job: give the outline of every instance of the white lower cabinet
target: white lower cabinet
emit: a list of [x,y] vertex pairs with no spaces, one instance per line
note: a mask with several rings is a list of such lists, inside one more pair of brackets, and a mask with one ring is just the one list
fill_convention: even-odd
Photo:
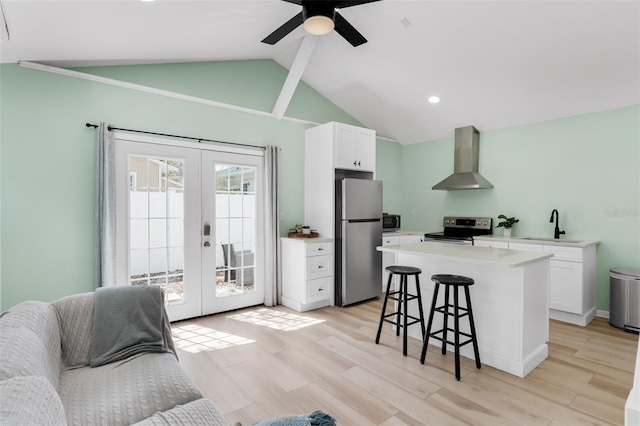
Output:
[[583,294],[582,277],[582,265],[581,263],[556,260],[550,259],[550,303],[549,308],[576,314],[582,314],[582,304],[581,302]]
[[575,324],[585,326],[596,316],[596,301],[595,297],[596,287],[596,244],[582,248],[561,246],[555,246],[543,245],[543,251],[553,253],[554,257],[550,259],[550,309],[550,318]]
[[317,239],[281,238],[282,254],[282,304],[299,312],[320,308],[332,304],[334,285],[334,244],[332,239]]
[[509,242],[509,248],[519,250],[554,253],[554,257],[550,259],[550,297],[549,301],[550,313],[550,318],[578,325],[586,326],[596,315],[595,291],[596,287],[596,245],[592,244],[585,247],[575,247]]

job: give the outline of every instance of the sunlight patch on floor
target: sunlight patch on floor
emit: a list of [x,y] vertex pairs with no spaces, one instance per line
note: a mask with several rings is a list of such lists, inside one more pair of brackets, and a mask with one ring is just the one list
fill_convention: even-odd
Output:
[[249,312],[231,315],[227,318],[262,326],[278,330],[287,331],[292,331],[318,324],[326,321],[321,319],[300,315],[264,308]]
[[180,349],[192,353],[216,350],[234,346],[255,343],[255,340],[249,339],[239,336],[194,324],[189,324],[181,326],[172,327],[173,338],[176,349]]

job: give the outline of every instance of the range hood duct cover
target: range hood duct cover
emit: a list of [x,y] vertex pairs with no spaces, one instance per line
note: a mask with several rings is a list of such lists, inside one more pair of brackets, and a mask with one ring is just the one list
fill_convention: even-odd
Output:
[[490,189],[494,187],[490,182],[478,173],[479,157],[479,131],[472,126],[468,126],[455,129],[454,173],[431,188],[434,190],[452,190],[475,189]]

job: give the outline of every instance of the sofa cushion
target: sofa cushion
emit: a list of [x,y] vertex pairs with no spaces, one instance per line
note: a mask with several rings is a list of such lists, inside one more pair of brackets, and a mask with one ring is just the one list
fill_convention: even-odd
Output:
[[[32,334],[23,333],[24,343],[32,347],[36,345],[35,341],[40,340],[46,352],[43,362],[47,367],[47,377],[56,389],[58,385],[58,378],[62,368],[61,345],[60,331],[56,312],[52,305],[48,303],[33,301],[27,301],[13,307],[0,318],[0,334],[10,333],[10,328],[30,330],[38,339],[34,339]],[[0,349],[4,356],[5,351],[12,353],[17,357],[21,353],[28,355],[25,348],[16,347],[17,343],[10,340],[3,340]]]
[[66,425],[65,416],[63,405],[57,392],[46,378],[39,376],[30,376],[26,377],[18,377],[0,381],[0,423],[4,426],[43,425]]
[[182,369],[172,353],[152,354],[140,355],[121,361],[94,368],[87,367],[63,370],[60,380],[60,395],[66,410],[68,424],[81,425],[97,422],[111,425],[132,424],[152,415],[158,411],[165,411],[182,404],[201,398],[201,394]]
[[134,425],[135,426],[177,426],[182,425],[187,426],[196,425],[219,426],[228,426],[228,423],[210,399],[202,398],[186,404],[177,406],[170,410],[163,412],[159,412],[148,418]]
[[66,367],[89,366],[91,335],[93,320],[94,298],[94,293],[84,293],[66,297],[53,302],[52,304],[56,310],[61,331],[62,353],[62,359]]
[[29,376],[33,375],[42,376],[49,380],[53,387],[57,388],[59,379],[60,369],[59,361],[51,360],[48,352],[42,339],[33,332],[25,327],[9,327],[2,324],[0,327],[0,380],[23,376]]

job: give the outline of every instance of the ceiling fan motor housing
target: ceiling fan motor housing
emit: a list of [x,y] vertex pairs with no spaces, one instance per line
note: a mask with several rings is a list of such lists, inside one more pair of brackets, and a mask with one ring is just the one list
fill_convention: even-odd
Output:
[[303,20],[306,21],[310,17],[321,15],[329,18],[335,22],[335,2],[329,1],[302,1],[302,8]]

